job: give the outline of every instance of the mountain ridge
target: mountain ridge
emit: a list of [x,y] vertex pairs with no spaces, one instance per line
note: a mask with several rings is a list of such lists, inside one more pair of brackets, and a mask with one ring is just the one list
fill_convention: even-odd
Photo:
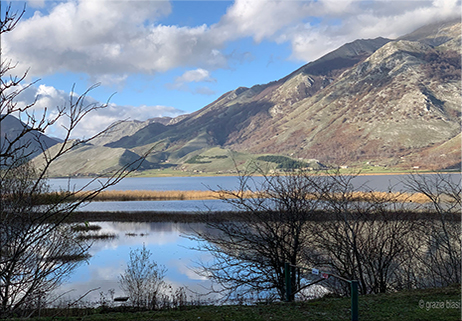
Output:
[[[40,154],[45,149],[50,148],[60,142],[58,139],[52,138],[36,130],[32,130],[32,127],[12,115],[6,114],[4,115],[0,115],[1,122],[0,131],[0,148],[2,152],[6,152],[6,148],[14,149],[20,147],[21,147],[20,154],[21,152],[21,157],[25,157],[32,158]],[[18,136],[21,136],[18,141],[10,145],[10,142],[14,142]]]
[[[462,103],[460,78],[460,19],[422,27],[411,33],[394,40],[379,37],[374,39],[360,39],[344,45],[320,58],[301,67],[283,78],[266,84],[237,88],[224,94],[198,111],[161,122],[150,122],[122,137],[112,137],[103,145],[108,148],[120,148],[140,153],[156,146],[155,150],[146,160],[157,166],[176,164],[184,170],[207,170],[207,164],[190,164],[186,161],[200,155],[206,155],[208,150],[220,151],[220,156],[235,152],[248,155],[285,155],[296,159],[317,160],[325,164],[352,165],[358,166],[362,163],[374,163],[396,168],[411,168],[415,166],[431,169],[453,167],[460,163],[460,144],[447,144],[460,134],[460,107]],[[435,158],[431,151],[438,151],[439,145],[444,152]]]

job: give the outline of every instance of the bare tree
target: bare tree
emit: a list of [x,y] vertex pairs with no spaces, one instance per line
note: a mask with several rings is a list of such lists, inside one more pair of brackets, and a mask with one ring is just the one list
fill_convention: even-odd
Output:
[[[418,231],[418,220],[415,213],[407,211],[386,211],[376,208],[368,207],[367,210],[359,208],[350,213],[326,213],[330,218],[316,224],[312,232],[315,236],[313,248],[318,255],[313,258],[308,257],[306,261],[322,270],[331,272],[344,278],[352,280],[358,280],[361,293],[383,293],[405,287],[410,284],[401,277],[404,267],[408,267],[410,254],[415,252],[419,244],[415,242]],[[347,284],[337,282],[329,285],[332,290],[342,293],[349,293],[350,288]]]
[[[306,257],[310,264],[351,280],[358,280],[361,293],[373,293],[386,292],[397,287],[396,277],[405,261],[409,252],[415,250],[411,247],[417,224],[417,219],[414,213],[403,208],[404,195],[399,193],[374,193],[366,186],[355,186],[354,181],[355,175],[342,175],[335,172],[324,176],[320,184],[312,180],[312,184],[317,191],[320,198],[324,200],[323,209],[326,219],[314,225],[312,232],[314,236],[313,251],[318,254],[315,258]],[[337,291],[341,288],[343,293],[349,293],[350,288],[346,284],[336,283],[333,289]]]
[[[53,162],[61,156],[102,134],[102,132],[87,139],[75,140],[71,139],[78,124],[91,112],[106,107],[108,104],[87,103],[87,95],[95,86],[91,87],[81,95],[71,93],[68,104],[59,108],[52,118],[46,109],[42,114],[33,111],[34,104],[23,106],[17,103],[18,96],[32,84],[23,84],[27,74],[14,76],[15,63],[2,60],[0,67],[0,127],[14,117],[20,119],[19,126],[14,133],[4,133],[0,138],[0,316],[22,315],[44,296],[61,284],[77,264],[77,259],[85,256],[88,245],[77,240],[76,235],[65,223],[77,207],[90,200],[103,190],[115,184],[125,177],[129,172],[141,164],[143,157],[134,162],[123,167],[106,178],[97,177],[93,180],[100,183],[98,187],[85,194],[80,194],[75,190],[45,199],[46,194],[49,190],[47,179],[48,170]],[[59,121],[64,121],[65,134],[62,141],[52,153],[48,150],[50,143],[42,133]],[[25,11],[13,12],[8,6],[0,19],[0,35],[12,31]],[[39,169],[30,162],[31,156],[41,154],[44,161]]]
[[41,193],[47,192],[47,185],[41,184],[40,189],[34,188],[35,170],[27,163],[26,163],[8,171],[8,176],[2,175],[1,186],[2,194],[0,228],[0,243],[1,247],[0,266],[0,311],[2,316],[33,309],[39,300],[60,284],[86,255],[89,244],[77,239],[77,233],[71,229],[69,225],[57,224],[59,218],[54,215],[48,215],[36,209]]
[[440,173],[431,175],[419,174],[409,175],[404,182],[405,188],[411,192],[423,194],[429,202],[421,206],[420,210],[429,213],[426,219],[421,221],[420,231],[421,251],[418,257],[422,271],[419,278],[421,283],[420,286],[445,286],[456,283],[460,283],[461,277],[461,197],[462,188],[460,175],[456,174],[449,174]]
[[155,261],[151,260],[152,253],[143,245],[142,249],[130,250],[130,259],[127,265],[125,272],[120,276],[119,281],[121,287],[126,294],[128,294],[131,301],[134,306],[139,307],[153,309],[160,307],[162,297],[166,288],[166,284],[164,280],[165,274],[167,270],[164,266],[159,266]]
[[[267,300],[274,298],[286,300],[284,265],[287,262],[294,266],[304,264],[303,253],[309,246],[312,239],[310,232],[313,221],[319,214],[320,200],[307,179],[313,175],[305,171],[269,176],[259,172],[263,177],[263,184],[256,184],[251,175],[240,175],[240,187],[238,191],[221,191],[217,193],[221,199],[235,206],[238,211],[233,215],[232,220],[224,222],[205,222],[210,230],[196,233],[196,239],[202,241],[199,249],[210,253],[214,259],[211,263],[201,263],[198,272],[214,281],[219,285],[218,291],[226,294],[224,298],[249,297],[255,294]],[[294,268],[291,279],[292,293],[290,300],[293,296],[307,284],[300,283],[299,273]],[[313,179],[322,178],[314,175]]]
[[[405,207],[407,194],[397,193],[373,193],[365,186],[356,186],[354,180],[357,174],[343,175],[336,171],[319,173],[297,171],[281,175],[267,176],[263,174],[263,183],[256,184],[250,175],[240,176],[240,187],[237,192],[227,191],[217,191],[220,198],[234,205],[238,211],[227,222],[206,222],[209,230],[196,233],[196,237],[201,243],[200,250],[209,252],[214,260],[200,264],[199,273],[210,278],[218,284],[217,291],[225,291],[228,298],[238,295],[249,296],[255,293],[267,298],[272,296],[281,299],[285,298],[284,262],[288,262],[293,267],[315,268],[352,280],[358,280],[361,293],[377,293],[415,286],[415,276],[404,277],[403,273],[410,273],[421,245],[419,241],[420,233],[421,215]],[[313,276],[303,276],[293,268],[291,284],[294,294],[316,281]],[[351,289],[348,285],[331,278],[323,284],[331,290],[347,295]]]

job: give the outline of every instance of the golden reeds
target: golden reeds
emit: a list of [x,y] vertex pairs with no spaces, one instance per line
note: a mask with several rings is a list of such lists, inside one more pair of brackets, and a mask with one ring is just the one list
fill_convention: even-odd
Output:
[[161,191],[139,190],[134,191],[104,191],[97,195],[95,199],[97,201],[132,201],[139,200],[137,201],[148,200],[191,200],[212,199],[216,198],[216,193],[209,191]]
[[[182,191],[175,190],[165,191],[139,190],[129,191],[103,191],[93,198],[94,201],[155,201],[178,200],[204,200],[243,197],[241,198],[264,197],[271,197],[269,194],[252,192],[222,191],[200,191],[196,190]],[[383,202],[394,202],[403,203],[407,202],[422,203],[426,203],[430,201],[428,197],[421,193],[412,194],[395,192],[382,192],[373,191],[369,192],[353,192],[345,194],[334,194],[319,196],[312,194],[308,195],[307,198],[314,199],[319,198],[327,200],[328,199],[344,199],[348,201]],[[81,199],[92,192],[81,191],[74,194],[68,194],[67,201],[72,201],[76,199]]]
[[390,192],[382,192],[372,191],[370,192],[353,192],[348,195],[348,198],[353,201],[378,202],[383,202],[404,203],[408,202],[419,203],[425,203],[430,202],[430,199],[422,193],[416,193],[410,194],[412,193]]

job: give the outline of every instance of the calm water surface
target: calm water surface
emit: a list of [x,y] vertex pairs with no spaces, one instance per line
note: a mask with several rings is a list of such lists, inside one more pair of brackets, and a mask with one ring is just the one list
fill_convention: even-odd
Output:
[[[205,253],[190,249],[198,245],[193,241],[183,236],[195,229],[206,228],[202,225],[192,225],[172,223],[137,223],[103,222],[97,224],[102,226],[101,233],[115,233],[117,238],[107,241],[95,241],[90,251],[91,257],[87,263],[83,263],[70,278],[68,283],[59,288],[60,293],[71,291],[67,296],[73,298],[77,298],[91,289],[100,288],[87,296],[86,300],[96,302],[100,296],[100,292],[106,293],[111,289],[115,289],[115,297],[124,295],[118,284],[118,278],[125,268],[129,257],[130,250],[140,248],[144,245],[153,253],[153,259],[158,263],[167,267],[166,281],[175,288],[185,286],[193,292],[188,292],[190,296],[194,296],[194,292],[205,293],[210,283],[207,279],[200,277],[191,269],[198,260],[208,261],[210,257]],[[108,189],[115,190],[194,190],[221,189],[236,190],[239,186],[237,177],[180,177],[158,178],[127,178]],[[94,202],[79,210],[104,211],[185,211],[232,210],[229,205],[218,200],[196,201],[184,200],[186,201],[141,201],[119,202]],[[375,175],[373,176],[360,176],[354,179],[354,184],[364,190],[389,191],[399,191],[403,189],[402,180],[406,177],[402,175]],[[89,183],[90,179],[50,179],[52,189],[80,189]],[[97,187],[98,182],[86,187],[86,190]],[[262,181],[262,177],[254,177],[257,183]],[[453,174],[455,179],[460,179],[460,174]]]
[[169,212],[189,212],[193,213],[213,211],[230,211],[235,210],[231,205],[219,200],[185,200],[181,201],[125,201],[92,202],[78,208],[78,211],[93,211],[98,212],[102,211],[119,212],[154,211]]
[[187,291],[188,295],[194,299],[198,296],[192,292],[205,293],[204,287],[210,286],[210,281],[198,275],[191,269],[198,260],[208,261],[209,257],[206,253],[196,251],[191,248],[198,246],[196,242],[184,236],[190,234],[195,230],[204,229],[204,225],[196,224],[166,223],[142,223],[98,222],[102,229],[98,232],[115,234],[116,238],[109,240],[96,240],[90,250],[91,258],[77,268],[66,284],[62,285],[58,293],[70,292],[64,297],[76,299],[91,289],[100,288],[84,298],[86,302],[95,302],[99,300],[101,291],[107,294],[109,289],[114,289],[116,296],[125,296],[118,283],[118,278],[125,270],[129,257],[130,250],[142,248],[143,244],[151,251],[153,260],[160,265],[164,265],[168,270],[166,274],[165,281],[175,289],[184,286],[192,291]]
[[[237,190],[239,187],[239,181],[237,176],[215,176],[213,177],[154,177],[140,178],[134,177],[126,178],[117,184],[108,188],[108,190],[157,190],[161,191],[172,190],[179,190],[183,191],[192,190],[217,190],[221,189],[232,190]],[[359,176],[353,179],[353,184],[357,187],[365,190],[386,191],[391,190],[398,191],[403,189],[402,181],[406,179],[407,175],[398,175],[369,175]],[[52,189],[57,190],[61,189],[66,190],[84,188],[86,191],[101,185],[98,181],[86,186],[92,180],[87,178],[72,178],[71,180],[62,178],[64,179],[50,179],[49,181]],[[258,185],[263,181],[263,177],[253,177],[249,182],[252,187],[253,182]],[[461,173],[449,174],[455,178],[460,179]],[[435,174],[425,174],[429,176]],[[104,178],[100,180],[104,183]]]
[[[239,181],[237,176],[218,176],[216,177],[164,177],[142,178],[126,178],[116,185],[109,187],[108,190],[157,190],[161,191],[174,190],[217,190],[221,189],[232,190],[237,190],[239,187]],[[230,205],[219,200],[185,200],[183,201],[140,201],[118,202],[93,202],[85,206],[79,208],[79,210],[90,211],[122,211],[126,212],[141,211],[180,211],[201,212],[213,210],[214,211],[229,211],[233,209]],[[366,175],[354,178],[353,183],[356,188],[367,191],[402,191],[404,188],[402,181],[406,179],[406,175]],[[98,187],[101,184],[97,181],[90,183],[92,179],[84,178],[75,178],[71,179],[49,179],[52,190],[64,190],[81,189],[90,190]],[[251,187],[257,186],[263,181],[263,177],[253,177],[250,182]],[[451,174],[456,179],[460,179],[460,174]]]
[[[206,190],[211,189],[215,190],[220,188],[233,190],[238,189],[239,184],[237,176],[218,176],[216,177],[142,177],[132,177],[126,178],[117,184],[108,188],[108,190],[156,190],[160,191],[175,190],[185,191],[190,190]],[[90,183],[92,179],[86,178],[74,178],[70,179],[64,178],[50,179],[49,181],[52,189],[57,190],[61,189],[68,190],[73,188],[78,189],[84,188],[86,190],[90,190],[99,187],[100,183],[96,181],[87,186]],[[261,177],[257,177],[256,180],[260,181]],[[100,179],[101,183],[105,181],[105,179]]]

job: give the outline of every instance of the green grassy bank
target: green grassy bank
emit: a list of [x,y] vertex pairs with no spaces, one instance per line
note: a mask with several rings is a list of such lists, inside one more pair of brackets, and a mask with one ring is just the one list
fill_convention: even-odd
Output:
[[[154,169],[142,171],[138,171],[130,174],[129,177],[198,177],[221,176],[233,176],[240,175],[234,170],[222,172],[216,171],[182,171],[169,168],[167,169]],[[358,175],[399,175],[401,174],[406,175],[416,173],[422,174],[443,173],[461,173],[460,169],[456,170],[444,170],[442,171],[426,170],[404,169],[400,168],[372,167],[364,166],[366,167],[354,167],[346,169],[341,169],[340,173],[344,174],[361,173]]]
[[[242,321],[259,320],[263,321],[274,320],[292,321],[297,320],[309,320],[313,321],[322,320],[350,320],[350,298],[324,298],[306,302],[262,304],[250,306],[206,306],[184,307],[170,310],[141,312],[131,311],[124,307],[112,308],[100,308],[80,310],[45,311],[41,313],[54,314],[53,320],[112,320],[116,321],[129,320],[143,321],[154,320],[208,320],[212,321],[219,320],[231,320]],[[455,285],[450,287],[433,289],[406,291],[389,294],[366,295],[359,297],[359,320],[364,321],[398,320],[403,321],[436,321],[448,321],[461,320],[461,294],[460,285]],[[51,316],[50,317],[34,318],[31,320],[52,320]],[[60,316],[55,314],[59,312]]]

